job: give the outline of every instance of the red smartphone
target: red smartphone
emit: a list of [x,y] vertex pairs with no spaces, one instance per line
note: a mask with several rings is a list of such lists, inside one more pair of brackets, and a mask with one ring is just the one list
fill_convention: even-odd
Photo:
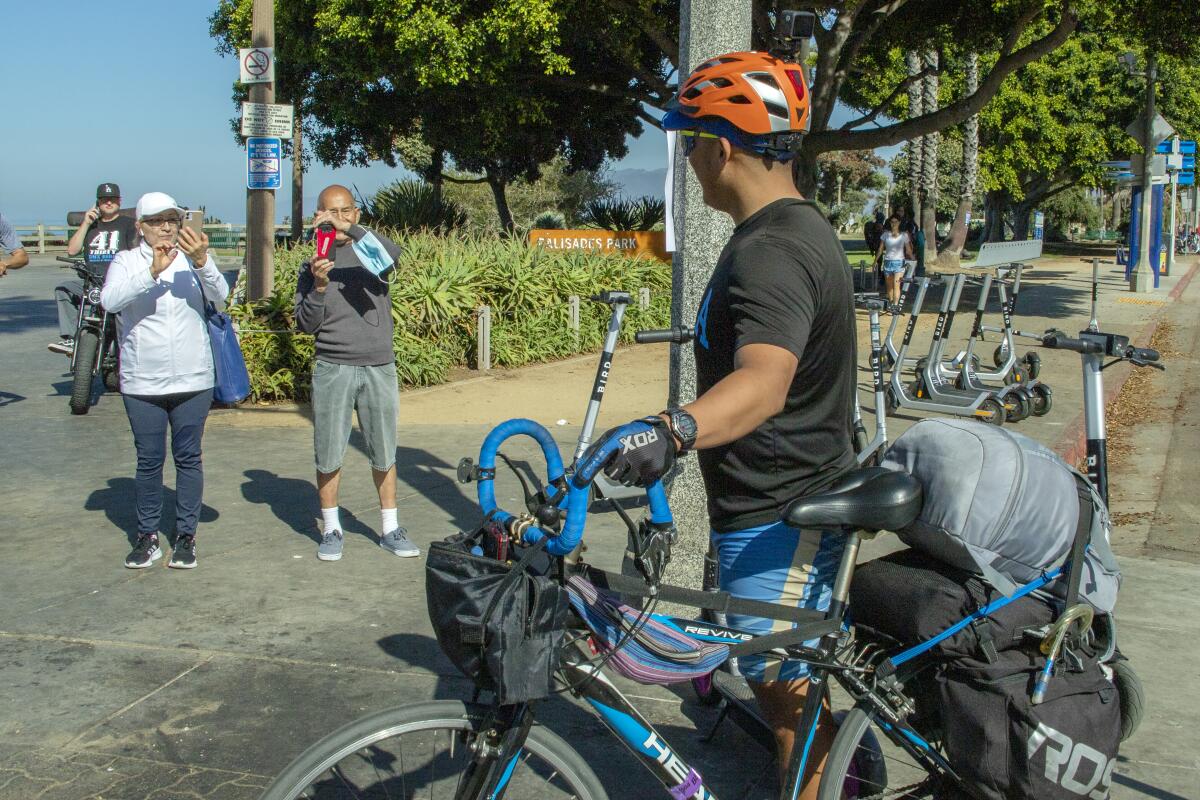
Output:
[[324,259],[329,257],[336,235],[336,231],[332,225],[328,223],[324,223],[317,227],[315,234],[315,241],[316,257]]

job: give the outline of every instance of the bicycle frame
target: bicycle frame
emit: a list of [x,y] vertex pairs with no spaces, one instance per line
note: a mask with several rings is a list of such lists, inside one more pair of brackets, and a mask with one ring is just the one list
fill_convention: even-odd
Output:
[[[764,645],[763,651],[794,659],[800,657],[811,664],[808,693],[780,799],[795,800],[803,786],[802,777],[807,773],[817,726],[821,724],[830,677],[837,681],[856,703],[865,703],[878,713],[879,727],[891,742],[906,751],[930,776],[938,776],[966,796],[971,792],[939,751],[906,721],[912,705],[900,689],[909,677],[922,669],[917,660],[966,626],[1062,577],[1063,567],[1048,572],[1008,597],[1003,596],[925,641],[895,653],[867,668],[842,657],[850,637],[843,627],[849,589],[863,532],[847,532],[847,545],[835,580],[827,621],[834,623],[835,631],[822,638],[817,648],[790,648],[785,652]],[[705,784],[701,772],[682,758],[674,747],[637,709],[606,674],[583,635],[567,647],[559,672],[560,680],[595,711],[603,724],[636,756],[673,797],[717,800],[717,795]],[[485,763],[472,766],[458,796],[462,800],[484,797],[499,800],[520,755],[532,717],[532,704],[497,708],[498,718],[505,720],[492,738],[499,743]],[[749,641],[759,637],[734,627],[698,619],[652,614],[653,618],[709,642]],[[863,679],[869,671],[874,686]],[[585,633],[589,630],[580,623],[579,630]]]

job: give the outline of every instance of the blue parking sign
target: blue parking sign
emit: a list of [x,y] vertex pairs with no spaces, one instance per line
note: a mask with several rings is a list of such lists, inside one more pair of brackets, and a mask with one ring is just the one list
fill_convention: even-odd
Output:
[[247,137],[247,189],[279,189],[281,185],[281,139],[277,137]]

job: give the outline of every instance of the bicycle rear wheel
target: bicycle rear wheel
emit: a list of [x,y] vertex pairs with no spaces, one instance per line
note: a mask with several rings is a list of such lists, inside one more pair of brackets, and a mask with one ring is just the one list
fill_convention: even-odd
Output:
[[877,726],[871,713],[856,705],[840,722],[839,729],[827,759],[818,792],[818,800],[859,800],[891,798],[924,798],[953,796],[939,793],[940,776],[932,776],[921,763],[884,737],[876,737]]
[[[454,798],[460,777],[475,755],[470,746],[479,733],[489,707],[457,701],[436,701],[385,710],[348,724],[308,748],[289,765],[264,792],[262,800],[346,800],[362,798]],[[539,726],[532,727],[507,784],[505,797],[514,800],[570,800],[608,800],[604,789],[587,763],[558,736]]]

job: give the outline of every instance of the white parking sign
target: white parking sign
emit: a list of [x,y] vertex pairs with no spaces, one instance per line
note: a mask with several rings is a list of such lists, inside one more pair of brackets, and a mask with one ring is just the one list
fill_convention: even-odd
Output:
[[247,189],[278,189],[281,185],[280,163],[281,159],[281,140],[277,137],[247,137]]

